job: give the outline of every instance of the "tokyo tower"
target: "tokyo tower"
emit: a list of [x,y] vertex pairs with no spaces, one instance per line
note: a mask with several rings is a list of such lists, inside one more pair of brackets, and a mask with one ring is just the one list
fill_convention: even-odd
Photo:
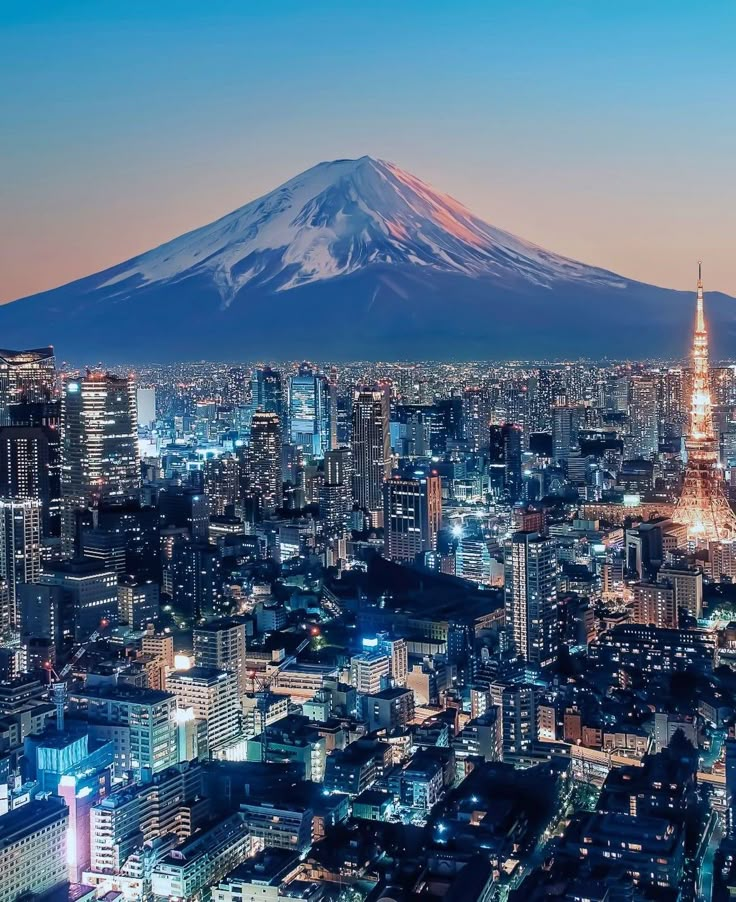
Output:
[[710,383],[708,336],[704,314],[702,269],[699,263],[695,328],[691,355],[692,363],[692,392],[690,405],[689,428],[685,444],[688,457],[681,494],[672,518],[673,522],[686,526],[688,541],[699,545],[736,538],[736,516],[729,505],[725,492],[724,483],[718,464],[718,450],[713,428]]

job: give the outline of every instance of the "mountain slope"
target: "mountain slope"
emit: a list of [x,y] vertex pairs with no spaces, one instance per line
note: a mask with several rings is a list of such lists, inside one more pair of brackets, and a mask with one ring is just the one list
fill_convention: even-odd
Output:
[[[141,359],[280,357],[536,357],[662,354],[683,352],[692,315],[692,294],[656,288],[559,256],[485,223],[452,198],[442,194],[392,164],[366,157],[318,164],[268,194],[211,223],[101,273],[0,308],[0,325],[7,346],[55,343],[63,356]],[[734,330],[731,299],[710,295],[709,312],[727,336]]]

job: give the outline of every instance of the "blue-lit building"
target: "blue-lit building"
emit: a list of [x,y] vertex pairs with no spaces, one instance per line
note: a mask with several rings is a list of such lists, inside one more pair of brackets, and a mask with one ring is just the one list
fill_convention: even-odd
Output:
[[291,443],[300,448],[305,455],[321,459],[330,447],[329,387],[324,376],[316,372],[307,364],[302,364],[297,374],[290,377],[289,402],[289,434]]

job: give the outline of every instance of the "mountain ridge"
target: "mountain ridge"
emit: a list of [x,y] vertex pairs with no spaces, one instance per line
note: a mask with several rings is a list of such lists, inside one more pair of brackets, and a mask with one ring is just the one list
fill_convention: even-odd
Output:
[[[681,334],[692,313],[692,294],[647,285],[549,251],[484,221],[459,202],[391,163],[366,157],[320,163],[256,199],[209,223],[112,267],[51,290],[3,305],[0,314],[5,343],[55,343],[71,353],[124,354],[121,344],[150,356],[155,350],[171,359],[196,352],[216,360],[238,348],[260,355],[280,356],[290,346],[295,352],[359,358],[361,350],[379,358],[391,347],[413,356],[465,357],[470,347],[486,346],[490,357],[516,356],[526,341],[526,357],[576,353],[589,356],[641,354],[649,341],[652,356],[673,352],[672,329]],[[712,314],[724,339],[734,334],[734,302],[725,295],[709,294]],[[319,348],[299,348],[299,341],[318,342]]]

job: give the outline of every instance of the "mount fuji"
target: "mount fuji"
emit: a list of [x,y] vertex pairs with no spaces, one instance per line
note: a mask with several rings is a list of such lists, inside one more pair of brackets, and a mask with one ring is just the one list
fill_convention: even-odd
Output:
[[[135,361],[309,357],[340,359],[453,359],[662,356],[685,353],[694,309],[693,294],[654,287],[557,255],[484,222],[458,202],[393,164],[367,157],[321,163],[222,218],[102,272],[0,307],[0,327],[5,347],[53,344],[64,357]],[[727,343],[736,330],[736,309],[732,298],[709,292],[707,303],[714,334]]]

